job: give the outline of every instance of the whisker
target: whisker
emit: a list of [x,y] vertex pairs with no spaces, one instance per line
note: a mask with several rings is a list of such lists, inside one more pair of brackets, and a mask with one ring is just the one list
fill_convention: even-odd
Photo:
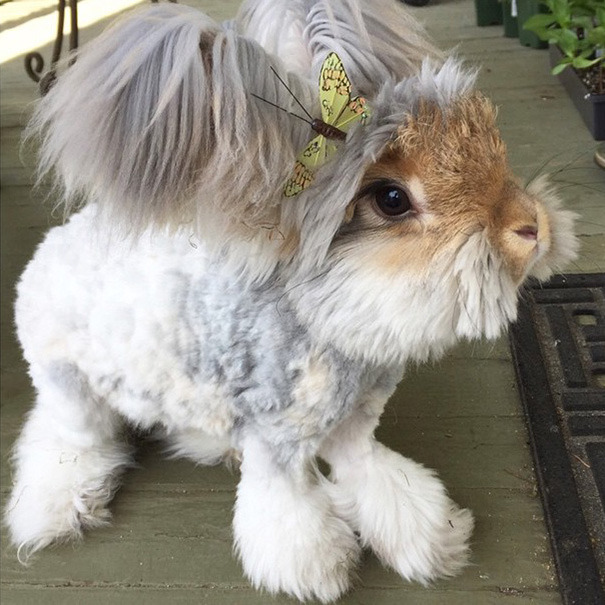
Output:
[[558,190],[561,191],[567,189],[571,187],[582,187],[586,189],[600,193],[601,193],[605,190],[603,188],[593,187],[590,185],[599,184],[599,182],[587,183],[571,182],[573,181],[552,179],[552,183],[553,182],[558,184]]
[[562,151],[548,158],[532,173],[532,175],[525,184],[526,190],[536,178],[541,175],[544,169],[548,166],[550,162],[559,157],[565,153],[565,151]]
[[583,165],[581,166],[575,166],[562,168],[555,173],[556,174],[563,171],[570,172],[568,171],[581,170],[588,170],[592,171],[594,167],[591,165]]
[[281,313],[279,309],[279,306],[282,300],[293,290],[302,286],[307,285],[311,283],[316,280],[326,276],[330,271],[330,269],[326,269],[325,271],[321,272],[307,280],[293,285],[284,292],[277,300],[275,304],[277,312],[281,317]]
[[569,261],[571,265],[573,265],[578,272],[582,272],[582,270],[579,264],[576,262],[572,260],[573,261]]
[[[600,272],[602,269],[603,265],[601,264],[592,256],[583,251],[582,252],[579,258],[588,261],[593,264],[595,268],[597,268]],[[583,269],[578,265],[574,263],[580,272],[584,272],[586,270],[584,269]]]
[[576,222],[580,223],[584,223],[590,225],[601,227],[605,227],[605,224],[596,222],[579,219],[576,219]]
[[567,163],[560,167],[555,172],[555,174],[561,172],[565,170],[569,170],[572,165],[584,156],[590,155],[591,157],[594,152],[594,149],[590,150],[585,150],[581,152]]
[[[535,179],[542,174],[544,170],[551,162],[567,153],[565,150],[551,156],[536,169],[532,174],[532,175],[525,185],[525,189],[527,189]],[[556,169],[550,173],[552,177],[566,170],[570,170],[572,165],[584,156],[594,154],[594,148],[593,150],[583,151],[562,166]],[[550,179],[554,181],[554,178]]]

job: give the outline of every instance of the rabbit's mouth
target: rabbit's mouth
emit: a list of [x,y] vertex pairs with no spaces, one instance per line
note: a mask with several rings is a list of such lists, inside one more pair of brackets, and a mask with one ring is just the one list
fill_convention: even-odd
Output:
[[550,231],[547,219],[545,217],[535,223],[506,229],[504,234],[500,237],[499,248],[502,252],[504,264],[515,284],[519,285],[523,283],[533,267],[539,260],[547,255],[550,248]]
[[574,223],[576,216],[573,212],[561,209],[561,202],[556,191],[549,183],[546,177],[542,177],[530,184],[526,189],[527,194],[532,197],[536,204],[538,224],[539,228],[534,257],[529,265],[526,275],[543,280],[560,270],[569,262],[576,258],[579,247],[579,241],[574,232]]
[[537,231],[533,248],[528,265],[528,271],[525,273],[530,273],[532,268],[543,259],[547,259],[551,246],[551,230],[550,221],[547,213],[541,202],[537,206]]

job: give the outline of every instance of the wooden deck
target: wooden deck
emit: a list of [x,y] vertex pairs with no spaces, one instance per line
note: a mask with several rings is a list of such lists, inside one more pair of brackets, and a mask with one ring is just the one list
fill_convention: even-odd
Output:
[[[355,590],[340,601],[344,604],[377,605],[396,603],[456,605],[514,603],[560,603],[540,502],[538,497],[506,338],[493,343],[462,344],[440,363],[411,370],[391,402],[378,434],[387,445],[438,470],[457,502],[474,510],[477,523],[473,539],[473,564],[458,577],[426,587],[405,582],[368,554],[360,567]],[[113,526],[90,533],[82,544],[60,546],[42,553],[30,567],[21,567],[2,533],[2,604],[196,603],[249,605],[295,603],[286,597],[273,598],[254,591],[243,578],[239,564],[232,558],[230,525],[237,476],[222,468],[201,468],[184,461],[165,461],[153,445],[143,443],[137,458],[140,466],[129,473],[113,504]],[[562,167],[556,176],[568,205],[581,215],[577,226],[584,246],[573,271],[603,270],[605,263],[605,173],[594,165],[592,155],[596,146],[556,79],[549,75],[546,52],[523,48],[516,40],[502,38],[502,27],[476,28],[472,0],[432,0],[430,6],[415,10],[444,48],[459,44],[459,53],[482,67],[480,85],[500,106],[500,122],[513,165],[521,177],[530,177],[548,165]],[[19,156],[19,134],[38,91],[23,72],[21,55],[2,64],[1,159],[2,293],[1,491],[3,504],[10,487],[9,451],[33,395],[12,331],[12,304],[14,283],[44,231],[56,220],[31,190],[31,158],[26,168]],[[0,19],[12,29],[48,13],[54,3],[49,0],[25,0],[0,5]],[[206,8],[215,18],[231,17],[238,2],[201,1],[185,3]],[[82,39],[90,39],[105,22],[84,29]]]

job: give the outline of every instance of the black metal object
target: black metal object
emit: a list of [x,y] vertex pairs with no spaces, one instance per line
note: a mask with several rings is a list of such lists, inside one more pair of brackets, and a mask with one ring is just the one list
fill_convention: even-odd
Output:
[[[75,60],[75,52],[78,47],[78,40],[79,32],[78,27],[77,4],[77,0],[58,0],[58,19],[57,34],[53,48],[50,69],[43,76],[45,62],[40,52],[34,51],[26,54],[25,59],[25,69],[27,73],[33,81],[39,84],[40,92],[43,97],[52,86],[56,79],[56,67],[61,55],[63,44],[65,17],[65,9],[68,4],[70,11],[70,22],[69,53],[73,54],[68,64],[71,65]],[[152,3],[157,3],[159,0],[151,0]],[[167,0],[176,4],[176,0]]]
[[527,287],[520,307],[518,320],[511,328],[510,337],[519,390],[525,411],[539,486],[558,574],[561,594],[566,605],[604,605],[605,598],[605,382],[605,274],[559,275],[545,285],[533,284]]
[[[42,75],[44,68],[44,59],[40,53],[36,51],[27,53],[25,57],[25,68],[30,78],[39,84],[41,94],[45,95],[53,84],[56,79],[56,66],[58,62],[62,51],[63,41],[63,34],[65,19],[66,0],[59,0],[58,9],[58,23],[57,34],[53,49],[50,68],[48,72],[43,76]],[[77,1],[78,0],[69,0],[70,16],[70,23],[69,52],[75,51],[78,46]]]

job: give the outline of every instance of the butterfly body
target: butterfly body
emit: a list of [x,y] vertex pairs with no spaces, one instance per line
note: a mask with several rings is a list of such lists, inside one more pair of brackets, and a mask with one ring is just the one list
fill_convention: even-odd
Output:
[[370,115],[366,100],[360,96],[351,98],[352,87],[341,60],[333,51],[326,57],[320,71],[319,84],[319,92],[322,117],[313,119],[310,124],[317,136],[313,138],[298,156],[293,172],[284,187],[284,196],[289,197],[296,196],[309,186],[314,178],[314,171],[330,159],[338,149],[337,142],[345,140],[349,129],[356,123],[364,124]]
[[327,139],[333,139],[342,140],[346,139],[346,132],[343,131],[330,124],[327,123],[320,119],[316,118],[311,123],[311,127],[317,134],[321,135]]

